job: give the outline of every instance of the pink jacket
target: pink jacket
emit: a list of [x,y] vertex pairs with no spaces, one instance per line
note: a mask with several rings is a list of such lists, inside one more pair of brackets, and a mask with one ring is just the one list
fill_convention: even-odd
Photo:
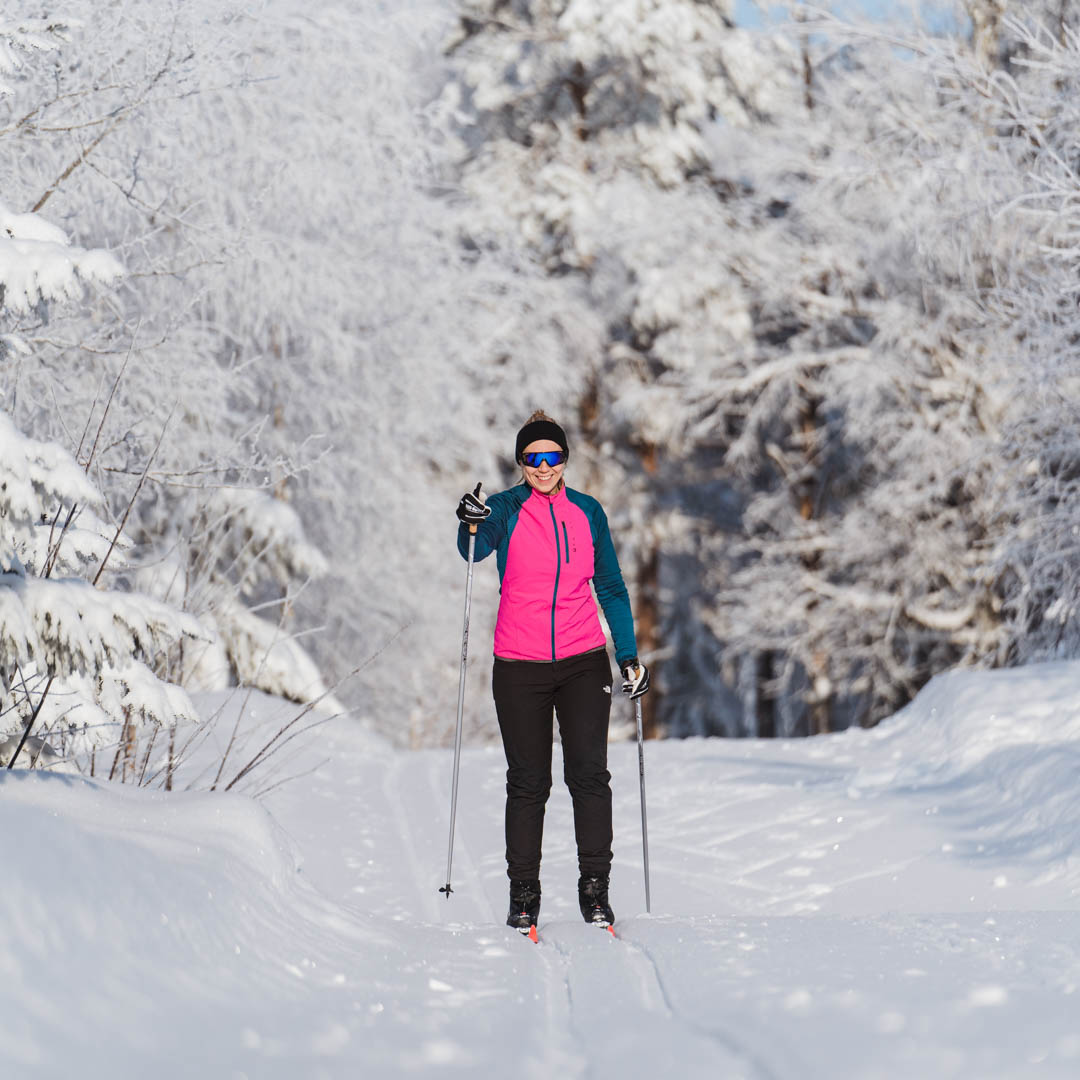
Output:
[[[564,487],[551,498],[523,484],[488,498],[493,513],[478,529],[475,556],[478,561],[496,550],[501,578],[501,597],[494,639],[494,654],[503,659],[551,662],[607,645],[590,584],[594,584],[615,641],[616,659],[620,666],[637,655],[629,602],[602,507],[588,495]],[[459,531],[459,551],[466,552],[468,532],[463,525]]]

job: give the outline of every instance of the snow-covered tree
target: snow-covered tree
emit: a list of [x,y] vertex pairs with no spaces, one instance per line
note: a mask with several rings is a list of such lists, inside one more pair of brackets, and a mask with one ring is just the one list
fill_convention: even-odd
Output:
[[[58,754],[39,736],[29,739],[31,725],[61,742],[60,760],[115,740],[121,714],[126,726],[141,721],[161,725],[196,716],[184,692],[162,680],[151,668],[182,635],[206,637],[197,622],[148,597],[96,588],[80,575],[95,570],[95,583],[111,557],[117,562],[128,540],[103,519],[104,500],[74,458],[57,444],[32,439],[19,432],[7,415],[0,415],[0,707],[3,761],[54,763]],[[18,398],[20,369],[34,354],[23,333],[28,320],[46,323],[53,307],[82,297],[85,285],[114,284],[124,270],[111,253],[73,246],[65,232],[34,213],[19,213],[0,203],[0,361],[11,378],[11,397]],[[0,28],[0,71],[9,76],[24,70],[19,50],[51,51],[66,27],[49,23],[16,23]]]
[[[465,183],[478,202],[470,227],[478,244],[510,226],[573,301],[587,304],[606,326],[605,341],[588,355],[588,374],[575,408],[588,447],[577,459],[580,480],[607,500],[637,609],[640,647],[651,661],[659,641],[658,584],[662,495],[654,481],[657,445],[650,428],[623,430],[610,407],[612,394],[628,396],[664,369],[687,365],[671,335],[672,355],[663,359],[637,347],[643,336],[680,321],[682,311],[697,310],[739,335],[745,323],[740,297],[730,289],[731,275],[711,250],[707,222],[722,210],[708,174],[710,132],[717,126],[742,127],[785,105],[798,84],[792,50],[757,44],[750,34],[733,27],[729,3],[597,3],[572,0],[510,4],[472,2],[462,5],[460,26],[448,45],[457,73],[441,99],[448,115],[459,127]],[[643,412],[663,424],[667,413],[659,395]],[[658,695],[650,695],[645,713],[650,728]]]
[[[744,537],[734,545],[735,566],[715,557],[705,590],[719,601],[706,620],[731,651],[754,649],[753,683],[780,700],[800,685],[810,731],[878,719],[902,704],[936,671],[957,663],[994,662],[1004,641],[993,535],[1003,510],[998,436],[1005,413],[1004,358],[972,346],[981,320],[976,293],[996,254],[1015,243],[1015,229],[990,220],[986,173],[963,166],[981,158],[982,116],[942,106],[941,87],[914,56],[893,57],[889,43],[865,41],[819,69],[813,84],[813,107],[760,134],[752,196],[775,220],[756,234],[757,251],[739,251],[740,264],[754,268],[752,290],[758,300],[755,342],[729,377],[711,388],[700,386],[691,424],[724,449],[725,461],[752,486],[741,515]],[[789,696],[773,724],[781,731],[797,725]],[[790,155],[778,171],[773,166],[775,139]],[[735,656],[728,669],[746,679],[746,665]]]
[[[438,46],[448,18],[440,0],[413,0],[392,20],[377,1],[313,11],[289,0],[243,5],[141,2],[104,9],[76,2],[70,11],[85,24],[71,38],[79,63],[26,65],[8,127],[0,124],[14,168],[2,179],[11,205],[31,207],[48,191],[48,212],[89,224],[93,240],[118,252],[130,273],[101,309],[22,327],[34,348],[4,399],[25,431],[76,447],[84,425],[97,440],[90,472],[112,507],[124,505],[165,428],[128,529],[134,543],[132,581],[215,622],[221,646],[185,652],[188,676],[204,687],[253,667],[242,659],[266,635],[296,659],[292,692],[311,683],[299,641],[333,682],[379,652],[351,692],[394,733],[442,737],[453,721],[429,720],[435,687],[454,694],[459,570],[436,520],[462,484],[495,484],[511,474],[504,450],[494,454],[488,428],[469,419],[498,417],[509,431],[536,406],[539,384],[573,402],[580,376],[564,377],[563,363],[602,339],[603,325],[581,305],[566,305],[560,287],[493,244],[476,245],[461,224],[464,198],[444,166],[437,110],[425,108],[439,89]],[[326,558],[325,578],[308,583],[314,565],[298,550],[288,584],[275,571],[270,549],[248,545],[261,558],[241,578],[221,493],[260,496],[243,514],[266,513],[260,534],[275,530],[280,508],[289,508]],[[236,617],[239,605],[257,607],[261,626]],[[283,663],[253,663],[254,671],[286,675]],[[99,142],[102,117],[120,119]],[[428,583],[423,595],[403,585],[418,578]],[[275,548],[291,542],[291,531],[276,534]]]
[[[96,569],[95,582],[110,557],[117,557],[119,533],[110,534],[97,512],[103,500],[72,456],[56,445],[39,442],[22,435],[6,416],[0,415],[0,687],[1,734],[20,739],[34,725],[63,749],[65,758],[117,742],[117,729],[141,723],[170,727],[180,719],[195,720],[196,714],[182,689],[159,678],[162,659],[185,634],[195,639],[208,636],[195,619],[147,596],[98,588],[80,574]],[[7,748],[13,754],[20,742]]]
[[[646,169],[661,184],[672,185],[707,161],[703,131],[719,117],[744,123],[772,107],[767,56],[747,46],[747,35],[733,28],[731,0],[617,0],[601,3],[596,0],[469,0],[461,5],[459,27],[447,50],[461,62],[461,82],[448,85],[447,105],[470,109],[470,123],[488,139],[506,139],[520,150],[510,158],[521,168],[550,172],[535,177],[539,190],[549,189],[548,203],[561,203],[569,211],[577,169],[591,156],[608,167],[624,163],[634,174]],[[536,243],[545,234],[556,258],[560,231],[546,216],[542,204],[531,191],[531,221],[525,232]],[[573,141],[590,144],[573,152]]]
[[[13,167],[3,179],[8,202],[85,222],[94,240],[120,254],[129,271],[119,288],[85,306],[49,309],[40,302],[43,291],[70,297],[80,281],[115,279],[118,265],[113,257],[66,246],[68,259],[45,262],[32,244],[66,245],[66,239],[39,215],[1,210],[11,240],[5,321],[7,348],[22,348],[3,385],[5,405],[24,430],[68,445],[118,517],[138,488],[140,495],[125,526],[136,548],[125,580],[209,619],[219,631],[213,651],[224,663],[199,665],[199,686],[255,676],[260,685],[302,700],[325,689],[281,617],[293,592],[322,565],[281,496],[296,466],[287,449],[271,450],[261,436],[270,426],[271,404],[261,400],[250,362],[237,359],[232,326],[215,324],[205,309],[222,267],[242,246],[243,217],[230,223],[218,204],[207,211],[184,181],[199,172],[190,150],[199,143],[195,103],[203,94],[240,95],[246,80],[248,14],[217,5],[145,4],[103,10],[70,4],[71,27],[14,22],[5,28],[10,92],[0,103],[10,116],[0,133]],[[269,634],[276,660],[250,651]],[[264,607],[264,626],[248,625],[252,602]],[[45,272],[68,275],[65,281],[42,281]]]
[[15,92],[9,80],[23,69],[28,55],[51,51],[57,48],[59,43],[68,39],[70,27],[68,23],[59,20],[26,18],[17,20],[7,17],[0,24],[0,95],[8,95]]
[[1077,503],[1080,462],[1075,402],[1079,376],[1075,345],[1080,329],[1076,309],[1080,249],[1076,241],[1079,223],[1076,206],[1080,180],[1074,148],[1077,121],[1076,91],[1080,78],[1080,44],[1071,21],[1080,14],[1072,4],[1027,5],[1001,21],[1000,30],[1012,45],[1009,71],[987,74],[983,67],[951,66],[956,98],[983,113],[987,135],[984,167],[992,177],[996,218],[1012,225],[1014,243],[996,259],[979,295],[986,322],[979,342],[985,350],[998,350],[1010,360],[1009,407],[1003,431],[1002,461],[1009,477],[1012,510],[997,536],[998,568],[1002,581],[1009,662],[1076,656],[1079,647],[1080,577],[1076,571],[1076,538],[1080,531]]
[[[658,647],[662,720],[672,731],[795,731],[877,719],[905,701],[936,669],[997,655],[1003,641],[994,549],[985,541],[1002,510],[994,453],[1004,398],[993,364],[969,346],[981,314],[974,296],[996,246],[1014,239],[991,228],[984,189],[974,189],[962,163],[982,146],[982,118],[947,103],[928,66],[880,41],[741,34],[714,5],[469,4],[462,7],[460,88],[451,99],[462,122],[466,181],[498,213],[518,223],[523,241],[604,313],[609,340],[594,362],[580,412],[595,450],[593,485],[608,486],[630,544],[646,646]],[[693,48],[671,48],[649,28],[677,14]],[[594,54],[570,31],[590,24]]]

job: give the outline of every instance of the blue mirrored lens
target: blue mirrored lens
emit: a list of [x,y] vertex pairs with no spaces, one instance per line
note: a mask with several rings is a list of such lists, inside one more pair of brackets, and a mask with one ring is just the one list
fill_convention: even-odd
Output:
[[543,462],[552,467],[562,464],[565,459],[565,454],[561,451],[548,451],[544,452],[536,452],[523,454],[524,463],[528,466],[534,468],[539,467]]

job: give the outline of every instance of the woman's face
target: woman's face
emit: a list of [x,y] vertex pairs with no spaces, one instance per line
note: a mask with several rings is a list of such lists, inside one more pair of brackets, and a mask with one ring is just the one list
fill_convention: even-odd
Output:
[[[523,464],[523,470],[526,481],[530,486],[544,494],[550,494],[559,485],[565,466],[565,462],[553,467],[545,462],[534,468]],[[550,440],[537,440],[527,445],[524,449],[523,454],[562,450],[559,444]]]

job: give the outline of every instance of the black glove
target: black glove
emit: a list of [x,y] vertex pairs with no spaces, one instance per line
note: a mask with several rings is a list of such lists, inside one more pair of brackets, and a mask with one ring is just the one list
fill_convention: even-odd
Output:
[[624,680],[621,691],[632,699],[642,696],[648,691],[650,686],[648,668],[635,657],[622,666],[622,675]]
[[479,498],[482,485],[478,483],[473,493],[468,492],[461,498],[456,511],[457,518],[466,525],[477,525],[483,522],[491,513],[491,508],[485,505]]

